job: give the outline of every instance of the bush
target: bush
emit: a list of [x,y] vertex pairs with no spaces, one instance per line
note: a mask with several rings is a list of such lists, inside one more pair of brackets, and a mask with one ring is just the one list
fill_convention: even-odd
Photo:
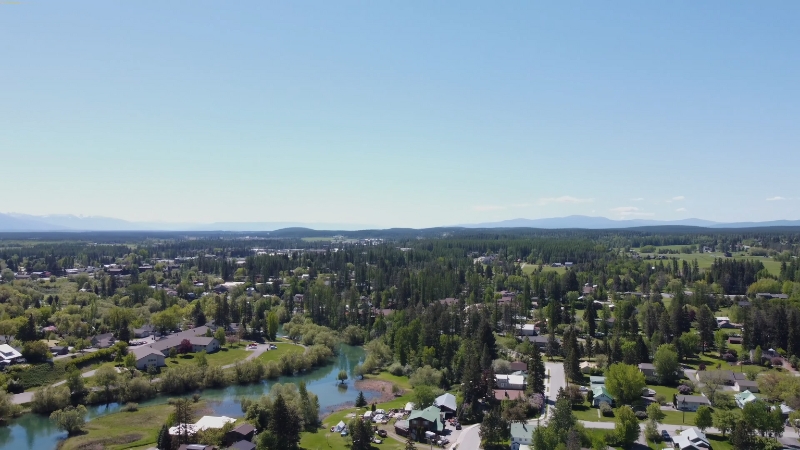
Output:
[[24,392],[24,387],[20,381],[19,379],[15,378],[9,381],[6,388],[7,392],[14,394],[16,394]]
[[654,398],[654,399],[658,404],[663,405],[665,404],[667,400],[665,396],[661,394],[657,394]]
[[783,361],[782,358],[778,357],[773,357],[770,362],[773,367],[780,367],[783,365]]
[[32,341],[28,342],[25,342],[22,349],[22,356],[32,363],[41,362],[46,361],[52,357],[46,343],[42,341]]
[[126,412],[134,412],[138,410],[138,403],[132,402],[127,402],[121,409],[121,411]]
[[706,369],[706,365],[704,363],[700,363],[698,367],[698,371],[705,371]]
[[727,362],[731,363],[737,361],[737,356],[736,356],[731,353],[726,353],[723,355],[723,359]]
[[435,387],[439,387],[442,379],[442,374],[441,372],[427,365],[416,370],[409,379],[409,383],[415,388],[419,386],[424,385]]
[[31,406],[31,410],[36,413],[43,414],[48,414],[54,411],[62,409],[68,406],[70,402],[70,393],[68,388],[64,385],[56,387],[45,387],[35,392],[32,399]]
[[404,372],[403,367],[402,365],[396,362],[395,362],[388,367],[387,371],[391,374],[395,376],[402,376]]
[[692,394],[693,390],[690,386],[683,384],[679,386],[678,385],[677,391],[682,395],[688,395]]
[[645,411],[640,410],[635,412],[635,416],[640,420],[644,420],[648,418],[646,411]]
[[613,415],[613,410],[611,406],[608,402],[604,401],[600,403],[599,408],[599,409],[604,416],[609,416]]

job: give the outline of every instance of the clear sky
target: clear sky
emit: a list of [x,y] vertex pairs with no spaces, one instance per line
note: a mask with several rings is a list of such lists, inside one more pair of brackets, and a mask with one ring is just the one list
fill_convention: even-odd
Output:
[[0,2],[0,176],[4,189],[0,212],[99,215],[132,220],[190,222],[237,221],[329,222],[418,227],[576,214],[667,220],[695,217],[719,221],[800,219],[800,87],[800,1],[538,2],[344,1],[38,1]]

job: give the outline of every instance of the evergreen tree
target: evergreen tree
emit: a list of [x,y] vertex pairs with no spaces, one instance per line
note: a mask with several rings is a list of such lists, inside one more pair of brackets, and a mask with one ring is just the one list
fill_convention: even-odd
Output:
[[406,439],[404,450],[416,450],[416,446],[412,438],[411,439],[411,434],[409,433]]
[[157,438],[157,448],[160,450],[167,450],[171,449],[171,441],[167,426],[165,423],[160,429]]
[[356,407],[363,407],[367,405],[367,402],[363,393],[363,391],[360,391],[356,399],[355,404]]
[[506,448],[504,443],[509,437],[510,431],[508,422],[503,419],[498,408],[494,408],[484,415],[480,428],[479,434],[481,438],[482,449],[491,450],[500,450]]
[[301,428],[300,419],[294,411],[288,407],[283,397],[279,394],[273,403],[268,430],[273,435],[277,448],[291,450],[297,449],[300,438],[300,434]]
[[546,369],[539,350],[537,346],[533,345],[531,356],[528,366],[528,388],[529,392],[544,394],[545,382]]
[[566,439],[568,431],[574,427],[576,423],[576,419],[572,411],[572,406],[570,398],[566,393],[563,388],[560,388],[557,395],[552,417],[548,426],[552,428],[559,437],[559,442],[564,442]]

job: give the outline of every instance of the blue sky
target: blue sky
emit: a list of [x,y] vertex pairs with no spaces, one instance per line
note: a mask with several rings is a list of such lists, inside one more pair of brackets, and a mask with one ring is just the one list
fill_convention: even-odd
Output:
[[5,194],[0,202],[0,212],[99,215],[131,220],[189,222],[238,221],[329,222],[418,227],[576,214],[667,220],[695,217],[719,221],[800,219],[800,191],[796,183],[800,159],[800,51],[800,3],[795,1],[557,2],[288,2],[236,1],[42,2],[0,2],[0,164]]

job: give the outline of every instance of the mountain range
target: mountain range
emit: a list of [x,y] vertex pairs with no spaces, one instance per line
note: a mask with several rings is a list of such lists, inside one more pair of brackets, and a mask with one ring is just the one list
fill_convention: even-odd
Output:
[[[366,225],[334,223],[266,222],[224,222],[202,223],[136,222],[113,218],[93,216],[57,215],[38,216],[12,213],[6,214],[0,213],[0,232],[86,231],[271,231],[289,228],[305,228],[317,230],[333,230],[350,231],[372,229],[376,228]],[[521,218],[494,222],[454,225],[460,228],[529,228],[552,229],[618,229],[654,226],[684,226],[712,228],[800,227],[800,220],[782,220],[759,222],[737,222],[725,223],[693,218],[673,221],[645,220],[641,219],[621,220],[614,220],[603,217],[573,215],[559,218],[527,219]]]

